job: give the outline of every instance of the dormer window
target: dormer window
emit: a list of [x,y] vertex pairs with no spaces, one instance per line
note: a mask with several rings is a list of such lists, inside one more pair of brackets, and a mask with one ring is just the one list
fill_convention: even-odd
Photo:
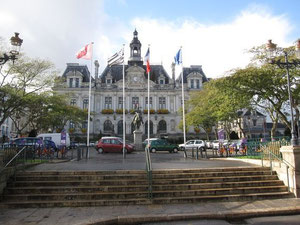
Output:
[[111,84],[112,83],[112,79],[108,78],[107,77],[106,82],[107,84]]
[[73,86],[73,78],[69,78],[69,87],[72,88]]
[[165,83],[165,78],[161,73],[159,77],[158,76],[158,81],[160,85],[164,85]]
[[196,88],[199,89],[200,89],[200,80],[196,80]]
[[79,88],[79,78],[75,78],[75,87],[78,88]]
[[191,82],[190,88],[194,88],[194,79],[191,79],[190,83]]

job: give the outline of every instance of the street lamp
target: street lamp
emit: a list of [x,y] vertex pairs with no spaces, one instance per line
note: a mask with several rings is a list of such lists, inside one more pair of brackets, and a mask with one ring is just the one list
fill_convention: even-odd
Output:
[[12,60],[14,62],[15,59],[16,61],[18,54],[19,56],[20,49],[23,42],[23,40],[19,38],[19,33],[15,32],[15,36],[12,36],[10,40],[11,41],[12,49],[9,53],[3,53],[3,56],[0,57],[0,65],[4,65],[8,60]]
[[[291,143],[292,147],[297,145],[296,133],[294,123],[294,116],[292,102],[291,88],[290,81],[289,69],[295,68],[299,66],[300,64],[300,60],[298,59],[294,59],[290,61],[288,59],[288,55],[291,54],[295,54],[299,59],[300,57],[300,39],[298,39],[296,43],[295,50],[287,50],[282,48],[278,48],[276,44],[272,43],[272,40],[268,40],[268,43],[266,44],[268,57],[271,59],[270,64],[276,64],[279,68],[286,69],[287,74],[288,94],[290,104],[291,118]],[[280,55],[284,55],[285,61],[283,62],[279,59],[276,60],[275,57]]]

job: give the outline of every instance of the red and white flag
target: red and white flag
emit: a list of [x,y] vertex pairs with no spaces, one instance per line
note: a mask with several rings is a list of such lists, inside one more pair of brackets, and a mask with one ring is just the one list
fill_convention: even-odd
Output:
[[150,68],[150,52],[149,47],[147,51],[147,52],[144,58],[145,64],[146,62],[146,68],[147,66],[146,72],[149,73],[151,69]]
[[92,43],[89,44],[84,47],[76,54],[76,58],[78,59],[83,58],[81,59],[86,59],[90,60],[92,57]]

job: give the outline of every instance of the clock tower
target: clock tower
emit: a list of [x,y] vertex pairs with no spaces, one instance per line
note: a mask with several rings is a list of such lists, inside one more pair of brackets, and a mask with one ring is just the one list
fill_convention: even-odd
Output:
[[141,56],[141,43],[138,39],[138,32],[135,30],[133,33],[133,39],[130,44],[130,57],[128,61],[128,65],[133,66],[133,65],[142,66],[143,64],[143,62]]

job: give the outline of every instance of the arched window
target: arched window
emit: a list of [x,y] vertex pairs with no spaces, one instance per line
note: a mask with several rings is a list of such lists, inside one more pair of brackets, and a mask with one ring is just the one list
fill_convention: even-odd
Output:
[[[150,135],[154,134],[153,133],[153,123],[150,119]],[[145,133],[147,136],[148,132],[148,119],[145,123]]]
[[103,128],[104,132],[113,132],[113,125],[111,121],[110,120],[106,120],[104,123],[104,130]]
[[[122,135],[123,133],[123,120],[120,120],[117,125],[118,125],[117,132],[118,135]],[[126,125],[125,126],[126,128]]]
[[167,131],[167,126],[166,121],[162,120],[160,122],[159,120],[158,127],[158,133],[166,133]]

